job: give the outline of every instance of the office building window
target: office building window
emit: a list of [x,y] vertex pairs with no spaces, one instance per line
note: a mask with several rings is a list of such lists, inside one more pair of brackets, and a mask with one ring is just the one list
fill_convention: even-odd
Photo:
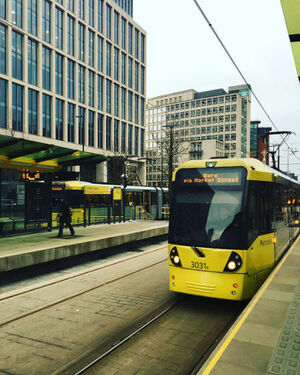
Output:
[[95,115],[93,111],[89,110],[88,113],[88,145],[93,147],[94,145],[94,136],[95,128],[94,119]]
[[112,9],[107,3],[106,8],[106,34],[107,38],[111,39],[111,11]]
[[80,22],[78,25],[78,59],[82,61],[84,61],[85,57],[85,52],[84,54],[85,46],[84,40],[85,36],[85,27]]
[[22,28],[22,0],[12,0],[11,3],[11,10],[12,8],[11,17],[12,23],[17,26],[21,28]]
[[70,11],[74,13],[74,0],[68,0],[68,8]]
[[56,85],[56,93],[60,95],[63,95],[63,56],[57,53],[56,52],[56,57],[55,55],[56,61],[55,77]]
[[6,74],[6,27],[0,24],[0,73],[5,74]]
[[119,151],[119,122],[118,120],[114,120],[114,151],[117,152]]
[[139,66],[138,62],[135,62],[135,90],[138,91],[139,89]]
[[126,84],[126,54],[122,52],[121,57],[121,82],[122,84]]
[[98,61],[97,66],[99,71],[103,72],[103,38],[99,36],[98,37],[98,41],[97,46],[98,44],[97,53],[97,59]]
[[111,150],[111,120],[112,122],[111,118],[107,117],[106,120],[106,148],[107,150]]
[[139,132],[139,128],[137,127],[135,127],[135,131],[134,146],[134,155],[137,156],[138,156],[138,148]]
[[94,27],[94,0],[89,0],[88,7],[89,21],[89,25],[93,27]]
[[121,45],[122,49],[126,49],[126,19],[122,17],[121,20],[121,34],[122,32],[121,39]]
[[110,76],[111,76],[111,44],[107,42],[106,45],[106,74]]
[[114,78],[115,80],[119,80],[119,49],[115,47],[114,50]]
[[28,32],[34,35],[37,35],[37,0],[28,0]]
[[141,114],[141,125],[143,125],[144,127],[145,123],[145,102],[144,98],[140,98]]
[[23,73],[22,68],[22,59],[23,53],[22,49],[23,37],[22,35],[14,31],[12,31],[12,76],[15,78],[22,80]]
[[30,39],[28,39],[28,83],[35,85],[37,85],[37,52],[38,44],[34,41]]
[[23,86],[18,85],[13,83],[12,86],[12,126],[13,130],[19,131],[23,131]]
[[78,15],[80,18],[84,20],[84,4],[85,0],[78,0],[77,7],[78,5]]
[[73,61],[68,59],[67,64],[67,94],[69,99],[74,99],[74,81],[75,71],[74,73],[75,64]]
[[75,105],[70,103],[68,103],[68,116],[67,114],[68,122],[68,142],[74,142],[74,129],[75,111]]
[[98,74],[97,85],[97,95],[98,101],[97,106],[99,110],[103,110],[103,77],[99,75]]
[[142,33],[141,35],[141,59],[142,63],[145,63],[145,37]]
[[98,114],[98,124],[97,128],[98,142],[98,148],[102,148],[103,150],[103,122],[104,116],[102,114]]
[[119,44],[119,13],[115,11],[114,12],[114,42],[117,44]]
[[77,115],[78,121],[78,136],[79,144],[84,145],[85,143],[85,108],[81,107],[78,107],[78,117]]
[[42,84],[44,89],[51,90],[51,50],[45,47],[43,47],[42,52]]
[[101,33],[103,33],[103,0],[98,0],[98,30]]
[[122,122],[121,133],[121,152],[125,153],[126,151],[126,123],[124,122]]
[[7,84],[5,80],[1,79],[0,80],[0,128],[6,128],[7,126],[7,118],[6,114],[7,110],[7,96],[6,98],[7,92]]
[[138,58],[139,56],[139,30],[135,29],[135,57]]
[[142,158],[144,155],[144,143],[145,133],[144,129],[141,129],[140,135],[141,133],[140,146],[140,154]]
[[89,44],[88,63],[90,66],[94,66],[94,41],[95,35],[93,31],[89,30],[88,32]]
[[145,69],[142,65],[141,67],[141,92],[144,96],[145,92]]
[[132,121],[132,116],[133,110],[132,112],[133,108],[132,106],[133,102],[133,93],[129,91],[128,94],[128,121]]
[[79,65],[78,66],[78,101],[82,103],[86,102],[85,101],[85,69],[83,66]]
[[133,28],[132,24],[129,23],[128,26],[128,50],[131,55],[133,51],[133,42],[132,44],[133,36]]
[[128,127],[128,154],[132,154],[132,139],[133,131],[133,127],[134,126],[130,125]]
[[56,100],[56,139],[59,140],[63,140],[63,108],[64,104],[63,100],[57,99]]
[[115,116],[119,116],[119,86],[116,84],[114,84],[114,114]]
[[88,104],[89,106],[94,107],[94,72],[90,71],[88,73],[89,77],[88,86]]
[[57,8],[55,10],[55,18],[56,16],[55,23],[55,46],[60,49],[63,50],[63,12],[61,9]]
[[137,95],[135,95],[135,112],[134,110],[135,118],[134,116],[135,123],[138,123],[139,117],[139,96]]
[[111,81],[107,80],[106,81],[106,111],[107,113],[111,113],[111,85],[112,85]]
[[126,89],[122,87],[121,90],[121,115],[122,119],[125,119],[126,117]]
[[133,82],[132,83],[133,79],[132,71],[133,67],[133,62],[132,58],[128,58],[128,85],[131,89],[132,88]]
[[74,56],[74,18],[73,18],[69,16],[67,18],[67,51],[70,55]]
[[41,0],[43,1],[42,8],[42,36],[43,40],[49,43],[51,42],[51,3],[47,0]]
[[49,95],[43,94],[43,136],[51,138],[51,98]]
[[6,19],[6,0],[0,0],[0,18]]

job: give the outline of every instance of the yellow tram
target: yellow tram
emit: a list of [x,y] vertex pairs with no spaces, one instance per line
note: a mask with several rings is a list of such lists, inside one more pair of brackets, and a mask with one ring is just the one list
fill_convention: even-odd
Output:
[[173,180],[170,213],[169,246],[169,285],[171,291],[209,297],[236,300],[248,299],[252,297],[270,273],[299,231],[300,183],[254,159],[217,159],[190,161],[180,166],[173,174]]

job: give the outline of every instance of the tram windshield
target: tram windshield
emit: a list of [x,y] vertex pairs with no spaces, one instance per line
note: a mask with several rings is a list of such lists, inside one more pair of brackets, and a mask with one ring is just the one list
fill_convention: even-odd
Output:
[[235,168],[220,168],[211,170],[205,169],[183,169],[178,171],[174,187],[174,195],[173,204],[171,212],[170,231],[170,242],[172,243],[190,246],[198,246],[214,248],[237,249],[241,247],[241,236],[243,188],[244,184],[246,171],[242,168]]

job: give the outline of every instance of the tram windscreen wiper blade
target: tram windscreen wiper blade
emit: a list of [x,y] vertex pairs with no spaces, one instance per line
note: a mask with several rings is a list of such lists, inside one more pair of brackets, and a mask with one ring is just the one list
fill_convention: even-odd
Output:
[[203,258],[204,256],[205,258],[205,255],[201,250],[194,246],[192,246],[192,248],[196,253],[198,256]]

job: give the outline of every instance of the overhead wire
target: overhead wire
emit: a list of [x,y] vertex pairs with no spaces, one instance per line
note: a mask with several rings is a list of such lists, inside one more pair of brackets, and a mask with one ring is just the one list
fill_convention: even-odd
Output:
[[[256,100],[259,105],[271,123],[277,131],[280,131],[268,113],[264,107],[256,94],[249,83],[247,81],[244,75],[233,58],[228,50],[211,23],[203,10],[199,4],[197,0],[193,0],[193,1],[205,20],[226,53],[230,60],[233,64],[247,86]],[[281,136],[281,137],[283,141],[294,156],[299,160],[300,160],[300,159],[295,153],[295,152],[289,145],[282,135]]]

